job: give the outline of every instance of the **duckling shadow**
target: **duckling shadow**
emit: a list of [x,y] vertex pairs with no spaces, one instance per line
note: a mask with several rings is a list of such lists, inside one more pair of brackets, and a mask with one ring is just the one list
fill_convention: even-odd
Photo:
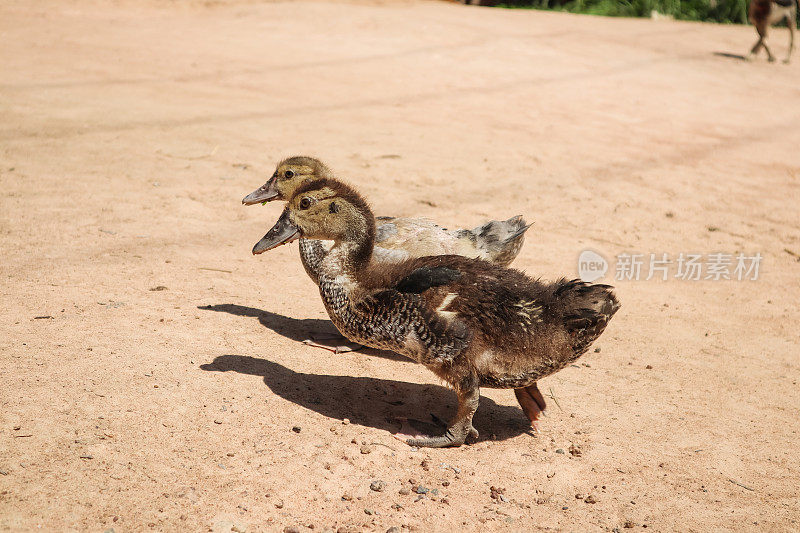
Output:
[[[299,373],[270,360],[240,355],[224,355],[216,357],[212,362],[199,366],[204,371],[227,372],[231,371],[262,377],[268,388],[280,397],[330,418],[342,420],[347,417],[353,423],[386,431],[395,432],[401,429],[397,417],[427,420],[433,415],[442,420],[447,420],[455,414],[456,398],[452,391],[438,385],[426,385],[368,377]],[[492,436],[500,441],[531,431],[528,422],[519,408],[501,405],[486,397],[482,397],[473,423],[481,433],[479,440],[486,440]]]
[[[330,320],[316,319],[296,319],[269,311],[235,304],[200,305],[197,309],[228,313],[237,316],[257,318],[262,325],[280,335],[294,341],[302,342],[310,338],[310,333],[319,333],[335,335],[339,335],[338,331]],[[397,361],[408,362],[409,360],[391,351],[380,350],[364,347],[358,352],[368,355],[381,357]]]

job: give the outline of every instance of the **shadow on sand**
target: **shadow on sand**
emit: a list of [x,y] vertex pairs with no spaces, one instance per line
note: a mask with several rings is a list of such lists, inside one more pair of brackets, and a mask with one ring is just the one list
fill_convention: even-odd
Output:
[[[201,369],[206,371],[227,372],[231,371],[263,377],[265,383],[272,392],[285,399],[330,418],[342,420],[346,418],[359,425],[394,432],[401,427],[396,417],[429,420],[432,414],[442,420],[448,421],[455,413],[456,399],[453,391],[438,385],[425,385],[378,378],[299,373],[270,360],[240,355],[223,355],[215,358],[213,362],[201,365]],[[529,424],[520,408],[500,405],[483,396],[473,424],[481,433],[479,440],[487,440],[492,434],[499,441],[530,432]]]
[[[318,319],[297,319],[260,309],[234,304],[200,305],[197,309],[228,313],[237,316],[257,318],[262,325],[280,335],[294,341],[302,342],[310,338],[310,333],[325,333],[338,335],[338,331],[330,320]],[[397,361],[410,362],[407,358],[390,351],[380,350],[364,347],[357,352],[367,355],[381,357]],[[308,348],[317,350],[320,348]]]
[[742,61],[746,61],[747,57],[743,55],[739,54],[730,53],[726,52],[722,52],[716,51],[717,52],[713,52],[713,55],[720,57],[726,57],[724,58],[734,59]]

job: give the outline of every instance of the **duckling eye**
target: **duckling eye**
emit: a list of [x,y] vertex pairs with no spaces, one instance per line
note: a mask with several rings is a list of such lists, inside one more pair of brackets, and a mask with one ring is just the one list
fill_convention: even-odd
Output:
[[294,172],[291,170],[286,170],[284,174],[285,178],[289,179],[290,178],[294,177]]
[[311,205],[311,199],[307,197],[303,197],[305,198],[302,198],[298,206],[302,209],[308,209]]

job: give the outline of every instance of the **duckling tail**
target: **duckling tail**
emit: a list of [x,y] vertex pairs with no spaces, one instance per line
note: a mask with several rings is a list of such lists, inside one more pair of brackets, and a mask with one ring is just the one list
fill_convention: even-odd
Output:
[[518,254],[524,242],[524,235],[531,225],[526,223],[526,221],[519,215],[504,221],[498,221],[494,220],[471,230],[463,230],[475,244],[477,249],[482,253],[481,258],[502,266],[508,266]]
[[585,353],[593,341],[599,337],[612,317],[621,306],[614,294],[611,286],[602,284],[589,284],[576,279],[571,281],[561,280],[554,294],[561,308],[563,324],[572,339],[572,346],[575,358]]

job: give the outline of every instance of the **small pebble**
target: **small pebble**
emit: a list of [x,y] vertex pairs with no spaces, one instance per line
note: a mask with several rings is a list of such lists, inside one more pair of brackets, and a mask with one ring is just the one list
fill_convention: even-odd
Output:
[[594,350],[595,353],[599,353],[601,352],[601,348],[600,347],[596,347]]
[[635,527],[635,523],[629,520],[626,520],[624,523],[624,528],[629,528],[627,529],[633,528]]
[[302,429],[300,426],[293,426],[292,429],[292,431],[296,433],[300,433]]
[[406,495],[410,494],[410,490],[408,488],[404,487],[399,490],[399,494],[402,495]]
[[350,424],[350,420],[348,418],[344,418],[342,421],[343,426],[344,425],[348,425]]
[[398,527],[394,526],[387,529],[386,533],[400,533],[400,529]]
[[360,453],[363,454],[367,454],[371,453],[372,450],[370,446],[365,444],[362,444],[360,448]]
[[582,451],[579,446],[575,446],[574,444],[571,444],[569,448],[569,453],[573,456],[579,457],[582,455]]
[[370,485],[370,489],[373,491],[379,492],[383,492],[384,491],[386,487],[386,483],[384,481],[380,480],[374,480]]
[[282,509],[284,506],[284,501],[282,500],[277,500],[279,501],[275,502],[275,507],[279,509]]
[[93,456],[89,454],[84,454],[80,456],[80,458],[85,459],[93,459]]
[[588,495],[584,500],[585,503],[589,504],[593,504],[597,503],[597,502],[596,498],[592,495]]
[[352,501],[353,499],[352,495],[348,493],[344,493],[341,497],[342,500],[345,501]]
[[292,525],[294,526],[288,526],[284,528],[283,532],[286,533],[300,533],[300,528],[297,526]]
[[419,485],[413,490],[418,494],[427,494],[429,491],[429,489],[421,485]]
[[216,424],[222,424],[222,421],[221,420],[215,419],[214,422]]
[[563,449],[559,448],[555,450],[555,453],[560,454],[565,454],[565,451]]
[[364,510],[365,514],[370,515],[370,516],[373,515],[373,511],[371,509],[367,509],[365,508]]
[[653,369],[653,366],[649,364],[644,368],[649,369]]

